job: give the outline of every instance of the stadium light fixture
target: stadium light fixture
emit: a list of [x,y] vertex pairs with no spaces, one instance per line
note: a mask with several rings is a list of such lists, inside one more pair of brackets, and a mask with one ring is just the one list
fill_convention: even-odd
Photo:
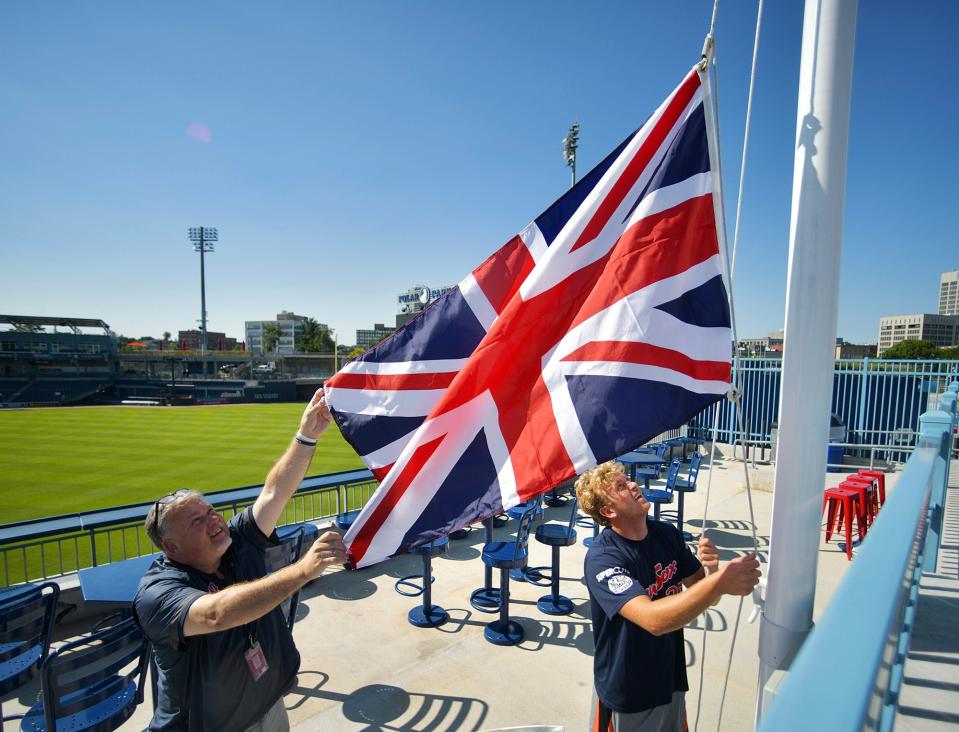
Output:
[[579,123],[573,123],[566,137],[563,138],[563,155],[567,165],[571,168],[572,174],[572,185],[576,184],[576,156],[580,127]]
[[207,313],[205,303],[205,268],[204,257],[205,253],[214,251],[214,242],[218,242],[218,230],[214,227],[204,227],[189,227],[188,232],[189,238],[193,244],[194,250],[200,253],[201,275],[201,337],[200,341],[201,353],[206,353],[208,348],[207,337]]

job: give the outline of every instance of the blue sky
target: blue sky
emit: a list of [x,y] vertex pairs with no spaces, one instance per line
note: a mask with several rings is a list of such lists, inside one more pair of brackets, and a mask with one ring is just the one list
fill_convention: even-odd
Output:
[[[455,283],[550,204],[569,185],[560,142],[573,120],[581,123],[580,172],[597,163],[659,104],[699,56],[712,3],[434,2],[102,2],[6,3],[0,13],[0,92],[5,102],[0,173],[1,313],[101,317],[120,333],[136,337],[194,327],[199,315],[199,263],[185,235],[188,226],[218,226],[221,240],[207,262],[208,327],[242,338],[243,320],[268,318],[283,309],[314,316],[352,344],[355,329],[393,320],[397,293],[413,285]],[[949,67],[959,3],[925,2],[909,6],[884,1],[859,3],[838,335],[855,342],[876,341],[880,315],[936,311],[939,271],[959,267],[951,176],[957,164],[957,85]],[[735,285],[740,337],[755,337],[782,327],[802,13],[801,2],[766,3]],[[720,4],[717,27],[722,139],[728,209],[734,210],[757,4],[729,0]]]

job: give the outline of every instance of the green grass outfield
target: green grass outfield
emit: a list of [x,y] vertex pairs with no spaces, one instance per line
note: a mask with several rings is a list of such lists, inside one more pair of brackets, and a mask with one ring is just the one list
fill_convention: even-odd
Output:
[[[179,407],[81,407],[19,410],[0,410],[0,524],[111,506],[148,501],[185,486],[203,492],[260,483],[294,436],[304,404],[290,403]],[[362,467],[361,461],[334,426],[322,436],[308,474],[319,474]]]

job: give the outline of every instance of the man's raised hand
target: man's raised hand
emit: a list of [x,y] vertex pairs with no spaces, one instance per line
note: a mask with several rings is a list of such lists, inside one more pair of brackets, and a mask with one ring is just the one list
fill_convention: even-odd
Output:
[[322,388],[316,391],[301,418],[299,432],[304,436],[311,439],[318,439],[327,428],[332,420],[332,416],[327,405],[324,392]]
[[316,540],[301,559],[300,563],[311,580],[320,577],[329,566],[346,562],[345,548],[340,534],[335,531],[327,531]]

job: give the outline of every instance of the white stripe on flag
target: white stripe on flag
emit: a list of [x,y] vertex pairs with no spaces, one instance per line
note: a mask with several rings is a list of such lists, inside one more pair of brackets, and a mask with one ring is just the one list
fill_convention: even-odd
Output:
[[327,386],[325,390],[329,403],[339,412],[358,414],[403,417],[424,417],[445,393],[445,389],[423,390],[380,390],[354,389]]
[[475,279],[471,272],[459,285],[460,292],[481,325],[487,332],[491,329],[497,317],[497,313]]
[[440,373],[457,372],[465,366],[467,359],[444,359],[440,360],[407,361],[399,362],[384,362],[354,361],[347,364],[341,369],[339,373],[349,373],[375,375],[402,375],[420,373]]

